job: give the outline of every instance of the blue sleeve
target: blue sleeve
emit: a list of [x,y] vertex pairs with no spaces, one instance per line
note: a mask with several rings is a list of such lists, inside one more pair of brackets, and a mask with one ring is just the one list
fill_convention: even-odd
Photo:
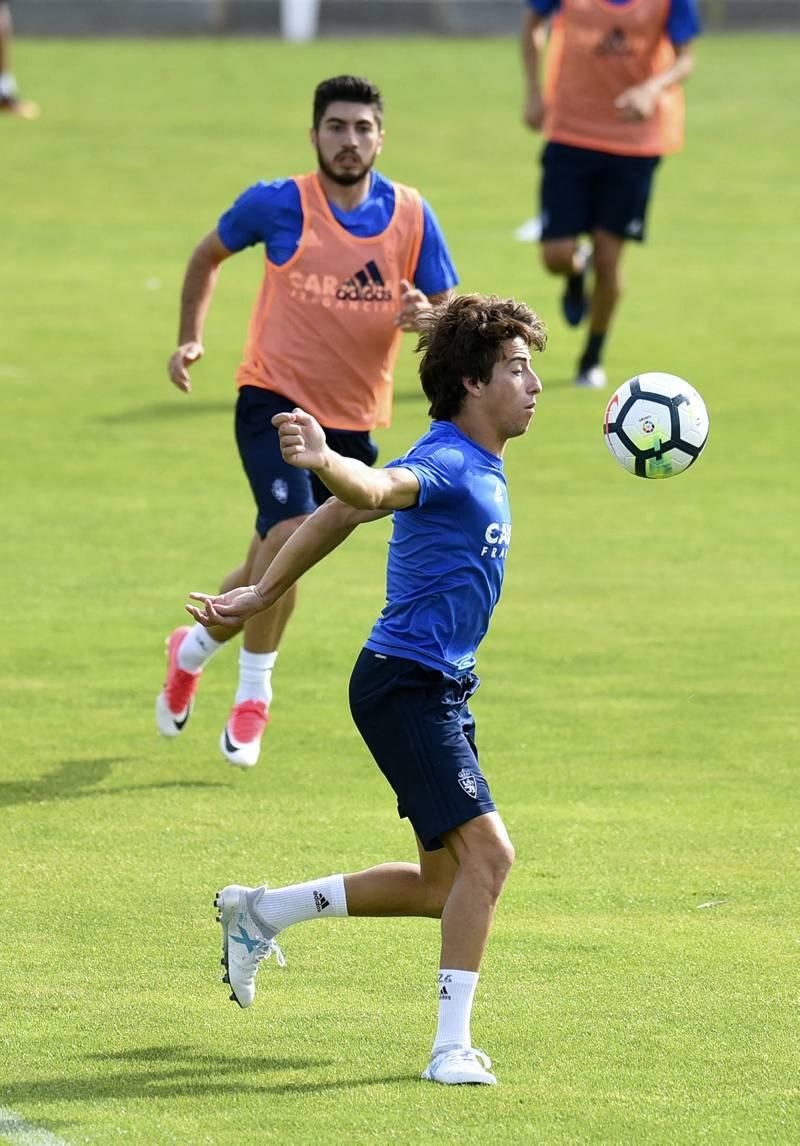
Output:
[[537,14],[542,17],[547,17],[555,13],[560,8],[561,0],[527,0],[527,6]]
[[247,189],[219,219],[217,229],[221,241],[229,250],[236,252],[262,242],[268,248],[276,225],[278,212],[296,201],[297,209],[300,209],[299,193],[293,180],[283,179],[268,183],[260,182]]
[[673,44],[679,47],[700,35],[701,27],[697,0],[671,0],[670,9],[667,22],[667,32]]
[[464,454],[459,450],[443,446],[431,454],[416,456],[412,453],[393,462],[389,463],[389,467],[403,467],[414,473],[420,483],[420,491],[417,503],[418,507],[434,504],[452,503],[463,497],[465,492],[462,483],[462,474],[466,464]]
[[429,296],[448,290],[457,284],[458,277],[443,234],[437,219],[431,207],[423,199],[423,237],[414,278],[414,285]]

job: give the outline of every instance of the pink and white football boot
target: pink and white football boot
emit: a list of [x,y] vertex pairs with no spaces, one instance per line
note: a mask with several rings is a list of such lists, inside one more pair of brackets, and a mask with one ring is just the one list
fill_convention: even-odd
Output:
[[257,763],[260,752],[261,737],[269,720],[269,711],[265,701],[249,699],[234,705],[220,739],[220,748],[223,754],[232,765],[243,767],[251,767]]
[[194,697],[203,671],[189,672],[180,668],[178,664],[178,652],[182,643],[191,630],[189,626],[182,626],[173,631],[167,639],[166,646],[168,661],[167,676],[163,687],[156,700],[156,721],[158,730],[162,736],[173,738],[179,735],[187,723],[193,707]]

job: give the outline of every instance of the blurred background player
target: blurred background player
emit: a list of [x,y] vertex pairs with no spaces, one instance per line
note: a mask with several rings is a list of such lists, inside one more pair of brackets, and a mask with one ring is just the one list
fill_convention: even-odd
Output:
[[496,1084],[489,1059],[472,1046],[470,1018],[481,962],[500,895],[514,858],[513,848],[480,766],[469,699],[478,686],[474,659],[501,592],[512,531],[503,455],[508,441],[527,433],[542,386],[531,365],[531,350],[543,351],[547,334],[539,317],[515,300],[466,294],[452,299],[429,315],[418,348],[424,352],[419,371],[433,421],[429,430],[407,453],[384,469],[372,470],[331,450],[319,425],[302,409],[277,415],[283,454],[289,464],[312,468],[337,494],[304,523],[258,583],[215,597],[192,593],[205,607],[188,606],[197,621],[235,623],[267,606],[297,577],[340,544],[358,524],[394,511],[387,567],[387,602],[352,670],[349,694],[353,720],[397,798],[397,811],[414,829],[419,863],[389,862],[349,875],[335,874],[279,889],[230,884],[216,895],[223,929],[224,978],[241,1007],[252,1005],[259,962],[273,954],[284,961],[275,939],[286,927],[305,921],[338,916],[421,916],[441,919],[437,1031],[424,1079],[441,1084]]
[[11,46],[13,35],[13,28],[10,4],[4,0],[0,0],[0,113],[10,114],[29,119],[37,118],[40,113],[39,106],[20,97],[11,65]]
[[[576,327],[589,315],[588,334],[575,379],[577,386],[602,387],[607,383],[601,355],[621,291],[621,258],[625,240],[643,241],[652,181],[661,156],[680,150],[683,142],[684,106],[681,85],[693,68],[692,41],[700,32],[696,0],[527,0],[521,43],[527,90],[524,118],[529,127],[545,135],[540,194],[542,260],[547,271],[566,277],[562,306],[567,323]],[[543,51],[542,24],[552,18],[543,91],[540,80]],[[595,281],[589,298],[585,284],[590,271]]]
[[[237,375],[236,435],[240,456],[257,505],[255,533],[244,561],[223,580],[223,590],[258,581],[286,540],[329,494],[315,476],[284,463],[271,417],[300,405],[320,421],[336,451],[373,465],[377,452],[369,431],[390,424],[394,368],[402,331],[414,329],[417,318],[458,281],[447,247],[432,210],[415,189],[391,182],[372,169],[384,140],[381,92],[366,79],[343,75],[323,82],[315,90],[311,136],[319,167],[311,175],[257,184],[246,191],[192,253],[183,284],[178,347],[167,364],[170,378],[181,391],[190,392],[189,367],[203,355],[203,327],[221,263],[232,254],[259,242],[266,247],[263,282],[253,312],[244,357]],[[271,609],[245,623],[238,689],[219,745],[232,765],[255,765],[272,698],[271,674],[296,595],[295,586]],[[157,727],[164,736],[178,736],[189,717],[199,676],[209,659],[232,635],[230,628],[177,628],[167,640],[168,673],[156,705]]]

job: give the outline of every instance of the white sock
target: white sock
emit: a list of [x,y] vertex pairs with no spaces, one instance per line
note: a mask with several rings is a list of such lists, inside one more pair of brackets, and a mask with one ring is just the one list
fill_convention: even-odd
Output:
[[337,874],[304,883],[276,889],[264,888],[254,903],[254,911],[264,924],[276,933],[293,924],[322,917],[340,916],[345,918],[348,914],[343,874]]
[[278,654],[277,651],[266,653],[254,653],[241,648],[239,658],[239,682],[234,704],[247,700],[263,701],[269,708],[272,698],[271,674]]
[[13,98],[17,93],[17,88],[15,78],[11,73],[0,73],[0,98]]
[[439,974],[439,1005],[438,1026],[433,1048],[433,1055],[449,1050],[471,1047],[470,1023],[473,1000],[479,977],[478,972],[448,969],[440,969]]
[[212,657],[227,642],[219,642],[214,639],[203,626],[198,623],[191,630],[182,642],[178,651],[177,662],[180,669],[193,673],[201,671]]

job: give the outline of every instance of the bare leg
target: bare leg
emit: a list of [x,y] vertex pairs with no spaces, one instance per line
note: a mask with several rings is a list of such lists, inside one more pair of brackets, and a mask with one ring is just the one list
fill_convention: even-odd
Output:
[[[244,647],[248,652],[265,653],[277,650],[297,600],[298,588],[296,584],[286,592],[272,608],[249,619],[244,626]],[[280,522],[272,528],[255,552],[247,583],[256,582],[261,578],[279,551],[306,518],[302,516]]]
[[13,31],[11,14],[7,3],[0,2],[0,75],[6,75],[11,73],[11,53],[10,49]]
[[419,864],[397,862],[384,864],[344,877],[348,914],[352,916],[420,916],[440,918],[456,874],[456,863],[446,849],[426,853],[417,837],[417,844],[420,860]]
[[581,272],[583,268],[583,256],[578,257],[578,245],[576,237],[546,241],[541,243],[540,248],[541,259],[545,268],[552,274],[567,276]]
[[[279,523],[271,529],[263,540],[257,534],[252,538],[246,559],[225,577],[219,592],[225,592],[233,588],[251,584],[259,580],[283,545],[306,518],[296,517]],[[293,586],[272,608],[248,621],[245,626],[244,646],[248,651],[259,653],[273,652],[277,649],[297,599],[297,586]],[[242,630],[219,626],[210,626],[208,631],[215,641],[224,642],[236,636]]]
[[421,864],[388,863],[344,877],[348,914],[352,916],[427,916],[442,919],[441,967],[478,971],[498,899],[514,858],[513,847],[498,813],[489,813],[472,820],[448,833],[445,839],[446,850],[426,853],[417,840]]
[[622,291],[621,262],[624,239],[603,230],[598,230],[593,233],[594,249],[594,265],[595,279],[591,299],[590,322],[590,334],[604,334],[608,331]]
[[440,967],[478,971],[493,920],[497,902],[514,859],[514,850],[500,816],[495,811],[469,821],[446,835],[444,841],[458,868],[442,916],[442,943]]
[[11,48],[13,37],[13,26],[10,7],[6,0],[0,0],[0,112],[13,114],[24,119],[34,119],[38,117],[40,110],[36,104],[20,98],[12,71]]

